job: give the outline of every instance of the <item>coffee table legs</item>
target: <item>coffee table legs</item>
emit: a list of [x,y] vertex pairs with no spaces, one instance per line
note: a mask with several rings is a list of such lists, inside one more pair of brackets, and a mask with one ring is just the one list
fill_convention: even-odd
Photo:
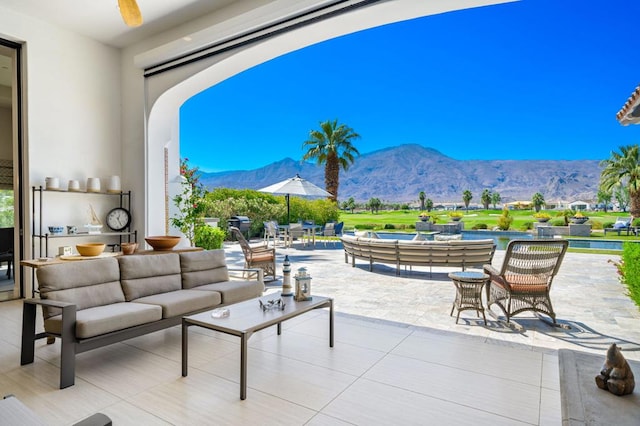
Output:
[[329,328],[330,336],[329,334],[330,343],[330,347],[334,347],[334,316],[333,299],[329,299]]
[[[245,401],[247,394],[247,381],[248,359],[248,340],[254,332],[242,332],[239,334],[234,334],[240,337],[240,399]],[[183,318],[182,323],[182,376],[186,377],[188,373],[188,329],[191,324]],[[331,298],[321,306],[316,307],[321,308],[329,307],[329,346],[334,348],[334,314],[333,301]],[[281,323],[277,323],[277,334],[281,335]],[[209,327],[204,327],[214,329]],[[223,332],[225,331],[217,330]]]
[[240,371],[240,399],[245,401],[247,390],[247,351],[249,334],[243,332],[240,337],[241,339],[241,350]]
[[187,366],[188,360],[188,326],[187,322],[183,318],[182,323],[182,376],[185,377],[187,376],[188,364]]

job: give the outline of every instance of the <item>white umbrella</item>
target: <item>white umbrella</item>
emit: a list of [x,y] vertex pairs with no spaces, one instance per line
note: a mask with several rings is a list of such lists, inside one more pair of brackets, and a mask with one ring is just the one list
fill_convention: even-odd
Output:
[[287,220],[290,221],[290,213],[289,198],[290,194],[304,196],[328,197],[332,195],[323,189],[308,181],[302,178],[297,173],[296,176],[258,190],[257,191],[275,194],[284,194],[287,201]]

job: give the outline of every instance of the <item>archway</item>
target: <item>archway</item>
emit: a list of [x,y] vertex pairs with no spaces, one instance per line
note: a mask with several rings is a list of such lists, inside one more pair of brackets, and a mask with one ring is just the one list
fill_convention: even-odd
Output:
[[180,142],[179,137],[179,107],[188,99],[198,93],[250,68],[282,55],[323,41],[359,31],[401,21],[458,10],[509,2],[505,1],[461,0],[446,2],[433,2],[405,0],[382,1],[366,7],[344,13],[246,44],[224,53],[184,65],[167,73],[147,77],[145,81],[147,120],[145,161],[146,165],[146,235],[161,235],[168,231],[167,221],[174,213],[171,198],[177,192],[179,177]]

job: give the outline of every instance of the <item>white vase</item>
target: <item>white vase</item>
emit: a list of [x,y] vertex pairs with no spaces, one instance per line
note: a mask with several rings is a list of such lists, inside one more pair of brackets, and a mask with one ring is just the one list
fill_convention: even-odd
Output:
[[92,177],[87,179],[87,192],[100,192],[101,187],[99,178],[94,178]]
[[118,176],[111,176],[108,178],[107,185],[107,192],[116,193],[122,192],[121,191],[121,186],[120,177]]

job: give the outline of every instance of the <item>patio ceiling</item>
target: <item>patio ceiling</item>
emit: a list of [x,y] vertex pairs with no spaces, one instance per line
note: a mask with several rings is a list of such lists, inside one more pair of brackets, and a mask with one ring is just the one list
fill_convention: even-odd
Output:
[[121,18],[118,7],[118,0],[59,0],[53,1],[31,0],[0,0],[0,8],[6,8],[70,30],[106,44],[117,47],[125,47],[194,19],[217,11],[233,3],[240,4],[257,3],[253,0],[173,0],[169,1],[149,0],[136,0],[143,16],[143,26],[132,28],[126,26]]

